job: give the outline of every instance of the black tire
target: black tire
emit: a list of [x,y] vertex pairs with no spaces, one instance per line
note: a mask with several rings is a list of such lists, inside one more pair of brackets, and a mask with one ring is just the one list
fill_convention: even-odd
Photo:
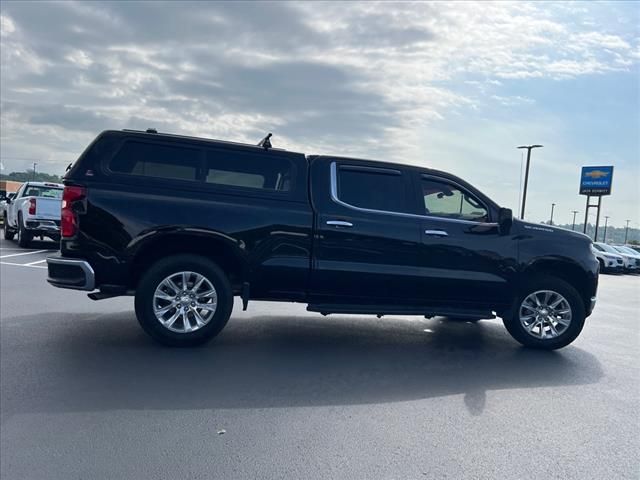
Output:
[[[561,348],[573,342],[581,332],[585,321],[585,306],[579,294],[573,286],[561,279],[551,276],[538,276],[531,279],[520,292],[511,308],[503,318],[504,325],[513,338],[525,346],[538,349],[553,350]],[[519,316],[520,305],[528,295],[539,290],[548,290],[559,293],[567,300],[571,309],[571,321],[568,327],[558,336],[551,338],[539,339],[528,333],[520,321]]]
[[3,222],[4,238],[7,240],[13,240],[15,233],[9,226],[8,224],[8,220],[6,214],[5,214],[3,218]]
[[17,227],[18,231],[18,236],[17,241],[19,246],[23,248],[29,248],[32,238],[31,234],[27,232],[24,226],[21,215],[19,213],[18,218],[18,223]]
[[599,273],[604,273],[606,268],[603,260],[599,258],[598,260],[599,266]]
[[[233,307],[233,292],[226,274],[213,262],[205,257],[188,254],[181,254],[162,259],[153,264],[143,275],[137,287],[135,297],[135,309],[138,321],[145,332],[161,344],[173,347],[191,347],[201,345],[209,341],[221,332],[228,321]],[[187,333],[178,333],[170,330],[161,323],[154,313],[153,300],[156,289],[164,279],[173,274],[182,271],[195,272],[205,277],[215,288],[217,295],[217,306],[212,318],[203,326],[195,331]]]

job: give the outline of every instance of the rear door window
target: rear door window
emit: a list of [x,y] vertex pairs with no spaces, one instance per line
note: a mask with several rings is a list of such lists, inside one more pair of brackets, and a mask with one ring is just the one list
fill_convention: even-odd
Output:
[[127,141],[110,162],[109,169],[113,172],[134,175],[191,181],[197,181],[200,159],[200,150],[193,148],[131,141]]
[[404,174],[399,170],[385,168],[345,165],[341,165],[338,169],[338,196],[339,200],[352,206],[366,209],[386,212],[409,213],[406,179]]

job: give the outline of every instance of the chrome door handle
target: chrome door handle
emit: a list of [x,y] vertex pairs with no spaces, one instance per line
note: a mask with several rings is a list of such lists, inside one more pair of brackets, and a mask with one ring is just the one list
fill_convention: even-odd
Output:
[[448,236],[448,234],[446,231],[442,230],[425,230],[425,234],[427,235],[434,236]]
[[345,221],[335,220],[330,220],[326,222],[326,224],[331,226],[346,227],[353,227],[353,224],[349,222]]

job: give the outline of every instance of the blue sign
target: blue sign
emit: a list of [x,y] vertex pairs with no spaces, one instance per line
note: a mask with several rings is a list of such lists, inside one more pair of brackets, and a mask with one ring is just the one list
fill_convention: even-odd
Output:
[[582,167],[582,171],[580,183],[580,189],[579,193],[582,195],[599,196],[610,195],[612,186],[613,166],[588,166],[586,167]]

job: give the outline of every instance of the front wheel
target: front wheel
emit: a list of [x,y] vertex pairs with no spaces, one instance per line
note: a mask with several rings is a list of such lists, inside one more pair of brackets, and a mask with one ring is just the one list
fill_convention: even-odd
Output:
[[184,254],[168,257],[157,262],[144,274],[137,287],[135,299],[135,309],[138,320],[144,331],[159,342],[167,346],[188,347],[204,344],[217,335],[225,326],[230,316],[233,305],[233,295],[231,286],[224,272],[212,261],[204,257]]
[[512,336],[523,345],[534,348],[552,350],[564,347],[576,339],[582,330],[585,320],[585,308],[580,296],[573,286],[561,279],[548,276],[541,276],[528,282],[516,299],[511,309],[503,318],[504,325]]

